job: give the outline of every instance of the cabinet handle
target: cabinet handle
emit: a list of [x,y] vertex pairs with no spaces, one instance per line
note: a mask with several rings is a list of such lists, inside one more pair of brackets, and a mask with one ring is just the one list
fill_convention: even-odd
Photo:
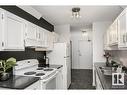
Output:
[[2,47],[4,47],[4,42],[2,42]]
[[39,34],[39,40],[40,38],[40,32]]
[[4,18],[4,14],[2,14],[2,21]]

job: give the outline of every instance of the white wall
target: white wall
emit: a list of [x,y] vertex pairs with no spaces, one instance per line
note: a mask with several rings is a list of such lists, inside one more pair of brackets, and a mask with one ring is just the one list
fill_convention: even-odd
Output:
[[104,34],[107,30],[111,23],[112,22],[107,21],[109,22],[105,21],[107,22],[94,22],[93,25],[93,86],[95,86],[95,76],[94,67],[94,63],[98,62],[102,62],[102,63],[106,61],[104,57],[103,58],[104,50],[104,37],[103,39],[104,35]]
[[[78,51],[78,47],[79,43],[78,42],[79,40],[83,40],[84,39],[82,35],[82,31],[78,29],[79,30],[71,30],[71,34],[72,48],[72,68],[75,69],[80,69],[79,63],[78,60],[78,55],[79,55],[77,51]],[[92,29],[83,29],[86,30],[89,34],[91,41],[92,39]],[[92,62],[91,64],[91,69],[92,67]],[[89,66],[89,63],[85,63],[88,64]],[[88,58],[88,60],[89,60],[89,59]]]
[[104,52],[103,48],[104,50],[104,40],[103,36],[106,31],[111,23],[112,22],[94,22],[93,25],[93,63],[96,62],[105,62],[105,58],[103,56]]
[[58,38],[60,38],[59,41],[60,42],[66,42],[70,43],[70,25],[68,24],[64,25],[60,25],[54,26],[54,31],[59,34],[60,37]]

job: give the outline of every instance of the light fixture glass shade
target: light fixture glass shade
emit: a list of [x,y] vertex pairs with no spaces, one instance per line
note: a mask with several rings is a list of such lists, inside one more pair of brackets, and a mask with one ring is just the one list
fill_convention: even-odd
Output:
[[81,18],[80,12],[80,8],[73,8],[72,11],[72,17],[75,18]]

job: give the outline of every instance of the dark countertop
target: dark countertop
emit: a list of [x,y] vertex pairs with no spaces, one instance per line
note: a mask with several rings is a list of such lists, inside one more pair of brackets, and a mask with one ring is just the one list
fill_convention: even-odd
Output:
[[125,74],[124,78],[125,84],[124,82],[124,86],[113,86],[112,83],[112,76],[109,75],[109,76],[103,74],[99,68],[99,67],[103,67],[101,66],[105,67],[107,66],[103,63],[96,63],[94,64],[96,72],[98,75],[103,88],[106,89],[127,89],[127,75]]
[[24,89],[29,86],[35,82],[39,80],[39,78],[35,77],[21,76],[14,75],[10,77],[11,78],[5,81],[0,81],[0,88],[14,89]]

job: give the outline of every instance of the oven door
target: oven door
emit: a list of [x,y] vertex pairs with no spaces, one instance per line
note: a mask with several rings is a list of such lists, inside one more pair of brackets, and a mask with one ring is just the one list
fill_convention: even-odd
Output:
[[56,72],[52,74],[44,79],[41,80],[42,85],[42,89],[50,89],[48,90],[52,89],[56,89],[56,79],[58,72],[57,70]]

